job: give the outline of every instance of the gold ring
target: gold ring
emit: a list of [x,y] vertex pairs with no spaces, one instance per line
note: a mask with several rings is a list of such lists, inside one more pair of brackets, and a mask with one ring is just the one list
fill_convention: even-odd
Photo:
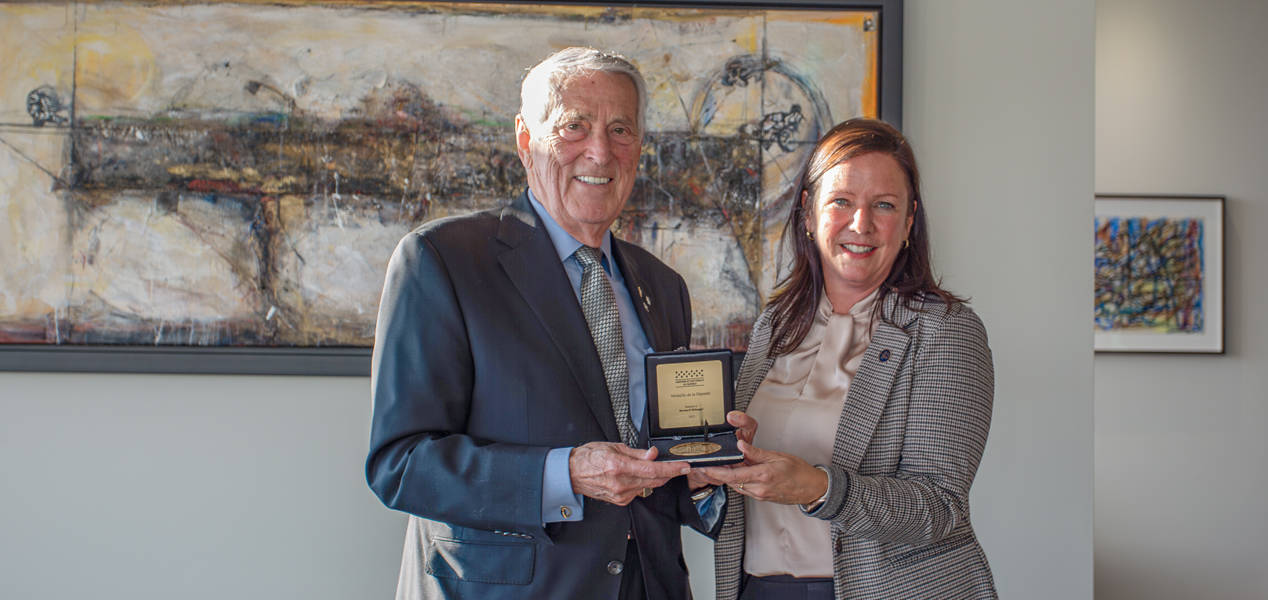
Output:
[[737,489],[742,491],[744,488],[743,483],[737,483],[736,485]]
[[644,498],[649,497],[653,492],[653,488],[643,488],[639,495]]

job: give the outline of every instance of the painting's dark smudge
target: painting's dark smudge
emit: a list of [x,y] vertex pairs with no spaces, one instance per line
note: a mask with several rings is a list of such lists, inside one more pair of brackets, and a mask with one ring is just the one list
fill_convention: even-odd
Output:
[[763,117],[755,134],[747,127],[742,127],[740,132],[760,139],[763,150],[767,150],[776,144],[785,152],[793,152],[792,142],[804,120],[800,105],[795,103],[786,111],[769,113]]
[[46,124],[60,125],[67,123],[68,119],[64,113],[67,108],[51,85],[45,85],[32,90],[26,98],[26,109],[31,118],[35,127],[42,127]]

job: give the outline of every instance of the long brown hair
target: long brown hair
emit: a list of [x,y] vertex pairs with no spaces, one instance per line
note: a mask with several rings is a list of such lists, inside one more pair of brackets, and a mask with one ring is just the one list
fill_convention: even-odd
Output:
[[924,297],[935,295],[949,308],[964,301],[941,287],[932,270],[926,220],[926,204],[920,192],[919,175],[914,153],[904,136],[891,125],[878,120],[858,118],[845,121],[832,128],[817,143],[802,171],[783,234],[783,244],[792,246],[792,265],[788,275],[780,280],[769,304],[773,311],[771,356],[793,351],[802,341],[811,327],[824,285],[820,254],[814,241],[804,234],[808,202],[802,202],[803,193],[811,198],[816,197],[821,179],[832,168],[854,157],[874,152],[882,152],[894,158],[907,177],[910,194],[909,210],[914,210],[913,223],[908,238],[909,246],[899,251],[887,277],[880,287],[873,313],[887,320],[881,309],[888,294],[897,293],[908,308],[920,311]]

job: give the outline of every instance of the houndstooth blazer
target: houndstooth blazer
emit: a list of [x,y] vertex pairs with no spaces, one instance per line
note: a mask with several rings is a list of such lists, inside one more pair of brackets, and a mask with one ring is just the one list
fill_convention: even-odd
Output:
[[[881,307],[889,322],[881,318],[844,402],[832,454],[828,498],[810,516],[830,521],[836,599],[989,599],[998,597],[988,563],[969,522],[969,491],[983,452],[991,420],[994,385],[993,366],[984,326],[973,311],[962,304],[948,310],[937,300],[926,301],[924,313],[905,308],[896,294],[889,294]],[[743,497],[728,488],[725,516],[714,548],[718,600],[736,600],[741,582],[745,535]],[[768,308],[758,317],[736,385],[736,408],[744,411],[775,360],[769,356],[771,312]]]

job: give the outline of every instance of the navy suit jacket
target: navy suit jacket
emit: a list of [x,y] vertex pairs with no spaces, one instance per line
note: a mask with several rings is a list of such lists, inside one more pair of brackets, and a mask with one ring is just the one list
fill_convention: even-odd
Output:
[[[542,478],[546,453],[552,448],[580,445],[594,440],[620,442],[600,363],[581,309],[545,228],[523,194],[505,208],[431,222],[403,237],[390,261],[380,307],[372,365],[373,416],[366,480],[385,505],[410,514],[397,598],[616,598],[621,580],[612,563],[624,561],[628,534],[637,538],[649,598],[690,598],[686,569],[681,553],[680,524],[701,527],[682,476],[625,507],[585,498],[583,521],[541,524]],[[688,292],[680,276],[646,251],[616,239],[612,249],[653,350],[671,350],[689,344],[691,320]]]

